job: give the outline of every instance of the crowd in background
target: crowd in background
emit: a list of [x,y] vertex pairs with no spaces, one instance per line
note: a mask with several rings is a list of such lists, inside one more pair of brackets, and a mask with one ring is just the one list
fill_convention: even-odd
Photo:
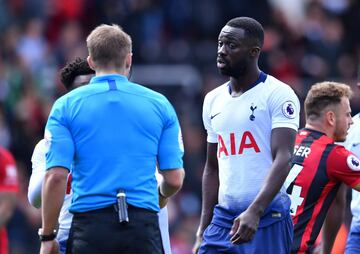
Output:
[[[230,19],[237,16],[249,16],[258,20],[265,28],[265,42],[260,61],[262,70],[291,85],[302,102],[310,85],[317,81],[334,80],[346,83],[354,87],[360,74],[360,1],[354,0],[240,0],[120,0],[10,0],[0,2],[0,108],[0,145],[9,148],[16,160],[20,175],[21,191],[16,211],[8,227],[12,254],[35,253],[38,249],[37,229],[41,226],[40,211],[30,206],[27,200],[27,189],[31,168],[30,160],[34,146],[42,137],[49,110],[57,97],[65,92],[58,78],[59,69],[76,57],[87,57],[85,38],[89,31],[101,23],[118,23],[133,38],[133,65],[189,65],[200,74],[198,89],[183,91],[181,86],[162,87],[160,91],[166,94],[177,110],[184,137],[186,179],[182,190],[169,204],[170,230],[173,253],[189,254],[193,243],[200,214],[201,196],[201,179],[205,158],[206,134],[202,125],[201,113],[203,97],[207,92],[226,80],[216,70],[217,37],[221,27]],[[353,113],[360,111],[360,94],[356,92],[352,102]]]

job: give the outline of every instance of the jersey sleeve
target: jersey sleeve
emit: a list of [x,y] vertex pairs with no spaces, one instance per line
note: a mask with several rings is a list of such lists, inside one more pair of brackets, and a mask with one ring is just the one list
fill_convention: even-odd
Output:
[[298,131],[299,126],[300,110],[300,103],[298,98],[292,89],[288,85],[284,85],[278,87],[272,94],[269,100],[270,113],[272,117],[272,129],[281,127],[295,129],[293,130]]
[[183,162],[182,158],[184,153],[184,149],[182,135],[178,119],[175,111],[170,102],[166,101],[164,115],[165,115],[165,119],[163,131],[159,143],[158,159],[159,169],[161,170],[168,169],[183,168]]
[[207,133],[207,142],[212,143],[217,143],[217,135],[213,130],[211,124],[211,105],[210,101],[209,96],[206,96],[204,100],[203,106],[203,110],[202,115],[204,127],[206,129]]
[[46,172],[45,170],[46,166],[46,154],[48,150],[48,148],[45,143],[45,140],[43,139],[35,146],[31,160],[32,166],[32,172],[30,178],[28,189],[28,199],[30,204],[37,208],[39,208],[41,204],[41,192],[43,180]]
[[354,154],[347,150],[342,146],[336,146],[330,153],[327,162],[327,171],[329,178],[338,181],[344,182],[347,186],[353,187],[360,183],[360,159]]
[[10,152],[3,148],[0,148],[0,192],[17,192],[19,191],[18,182],[18,174],[14,158]]
[[68,126],[67,116],[68,112],[66,102],[62,96],[61,100],[57,100],[54,105],[49,116],[45,129],[45,133],[44,137],[46,146],[48,147],[48,151],[46,154],[46,170],[50,169],[53,167],[62,167],[67,168],[69,171],[74,157],[74,143],[70,132]]

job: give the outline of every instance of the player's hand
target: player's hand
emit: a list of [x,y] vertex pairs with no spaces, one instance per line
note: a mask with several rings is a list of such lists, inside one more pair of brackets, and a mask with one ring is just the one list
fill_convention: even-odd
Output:
[[59,254],[60,252],[59,248],[59,244],[58,244],[57,240],[54,240],[50,241],[42,241],[41,243],[40,254]]
[[259,223],[260,217],[255,213],[248,209],[242,213],[235,219],[232,227],[230,232],[231,238],[230,240],[232,244],[239,244],[251,241],[253,238],[257,230]]
[[192,249],[192,254],[197,254],[201,244],[202,240],[202,236],[198,236],[197,235],[196,240]]

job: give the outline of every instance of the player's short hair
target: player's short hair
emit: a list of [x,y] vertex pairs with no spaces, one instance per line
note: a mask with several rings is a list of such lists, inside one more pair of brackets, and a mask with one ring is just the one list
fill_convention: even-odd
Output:
[[125,60],[126,55],[132,52],[132,41],[130,36],[122,30],[122,28],[115,24],[111,25],[102,24],[94,29],[89,35],[86,40],[89,53],[94,63],[97,68],[121,68],[124,66]]
[[227,22],[226,26],[229,26],[243,29],[245,32],[245,36],[253,43],[261,48],[262,48],[264,41],[264,30],[262,26],[259,22],[252,18],[248,17],[236,17]]
[[66,64],[60,71],[60,79],[63,84],[66,88],[68,90],[70,90],[74,88],[74,82],[77,76],[84,75],[95,74],[94,70],[90,68],[86,59],[82,58],[76,58],[75,60]]
[[341,83],[329,81],[323,81],[325,82],[315,83],[308,92],[305,101],[305,114],[306,118],[316,118],[320,117],[325,109],[329,106],[340,104],[342,98],[346,97],[350,99],[352,95],[352,91],[349,85]]

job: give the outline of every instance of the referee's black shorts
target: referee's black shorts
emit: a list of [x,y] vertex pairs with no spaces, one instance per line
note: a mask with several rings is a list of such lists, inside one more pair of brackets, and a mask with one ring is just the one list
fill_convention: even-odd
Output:
[[88,212],[74,214],[67,244],[67,254],[163,254],[163,250],[159,226],[158,213],[128,205],[129,224],[119,224],[118,214],[113,206]]

